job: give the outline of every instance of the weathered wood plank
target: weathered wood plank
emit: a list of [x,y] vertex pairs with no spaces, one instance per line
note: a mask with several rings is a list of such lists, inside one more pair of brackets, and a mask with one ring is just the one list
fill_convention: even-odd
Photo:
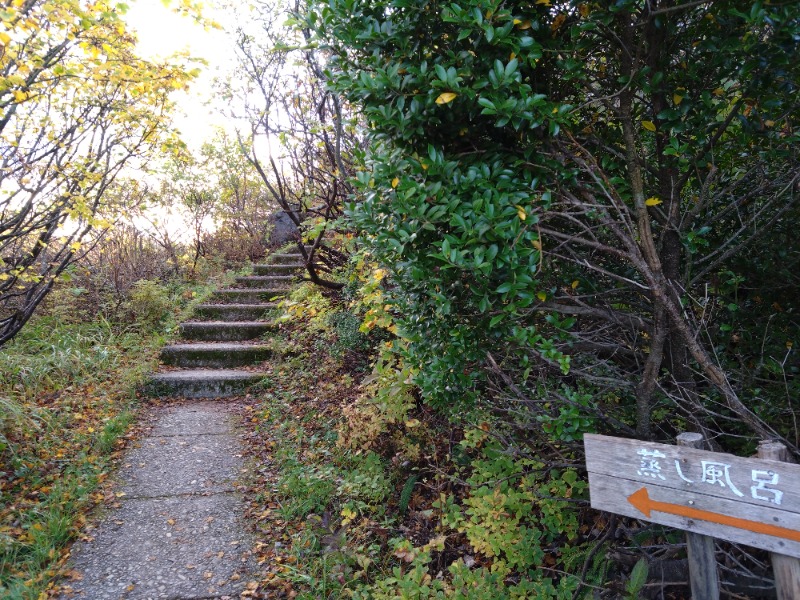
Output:
[[[686,534],[690,584],[693,600],[719,600],[720,594],[719,577],[715,553],[715,539],[709,536],[687,531]],[[698,433],[681,433],[676,439],[678,446],[703,449],[703,436]]]
[[[772,553],[771,558],[777,593],[779,600],[795,600],[800,598],[800,559],[780,554]],[[789,459],[788,449],[782,444],[768,441],[760,444],[758,450],[759,458],[785,461]]]
[[696,494],[734,501],[738,504],[751,506],[738,510],[758,510],[762,507],[779,510],[788,513],[800,513],[800,465],[771,460],[739,457],[728,454],[711,452],[692,448],[589,434],[584,437],[588,472],[620,477],[646,485],[653,485],[681,492],[690,491]]
[[767,507],[760,507],[758,511],[742,511],[743,507],[752,506],[723,498],[686,491],[682,491],[629,479],[590,472],[589,476],[591,504],[593,508],[661,524],[743,544],[790,556],[800,557],[800,541],[793,540],[696,518],[667,513],[656,509],[652,510],[648,516],[635,507],[628,498],[645,488],[651,501],[671,504],[687,509],[692,509],[752,520],[760,524],[766,523],[795,532],[800,539],[800,514]]

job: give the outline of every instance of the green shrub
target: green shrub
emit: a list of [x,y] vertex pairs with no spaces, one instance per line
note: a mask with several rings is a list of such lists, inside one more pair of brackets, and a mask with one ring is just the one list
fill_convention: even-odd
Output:
[[393,492],[391,481],[384,464],[379,455],[374,452],[368,452],[353,458],[352,467],[344,471],[341,482],[337,491],[341,497],[363,502],[372,507],[379,507],[387,501]]
[[[798,430],[786,403],[783,373],[793,390],[797,372],[789,365],[796,298],[797,237],[789,234],[800,210],[794,177],[800,167],[797,93],[800,76],[800,4],[728,1],[678,4],[665,13],[646,2],[587,3],[582,0],[511,2],[488,0],[410,3],[391,0],[329,0],[311,2],[304,23],[328,53],[329,84],[361,112],[369,130],[369,150],[347,213],[372,258],[387,272],[386,298],[408,343],[406,353],[426,402],[460,410],[498,386],[533,403],[541,399],[528,379],[550,379],[552,390],[581,381],[593,389],[592,399],[612,390],[620,397],[613,428],[645,438],[675,428],[654,417],[654,406],[678,403],[678,413],[696,415],[698,428],[716,420],[729,436],[771,437],[778,429],[796,451]],[[579,437],[584,420],[606,408],[592,402],[558,418],[565,427],[551,429],[560,440]],[[759,283],[746,294],[737,291],[745,280]],[[752,306],[758,318],[742,318],[738,312]],[[753,366],[764,376],[748,385]],[[732,413],[719,420],[718,404]]]
[[158,282],[149,280],[139,280],[132,285],[127,302],[127,308],[134,321],[146,330],[153,330],[164,322],[171,313],[174,304],[166,287]]
[[330,347],[330,352],[333,357],[340,360],[345,354],[350,353],[360,354],[368,351],[370,347],[370,341],[367,335],[361,332],[360,328],[362,321],[358,316],[348,311],[340,311],[332,313],[328,317],[328,322],[335,336],[334,340]]
[[471,473],[467,481],[469,487],[460,507],[446,497],[441,503],[445,524],[465,534],[474,550],[496,560],[495,564],[517,572],[526,572],[541,564],[546,548],[557,540],[565,547],[569,540],[577,538],[580,524],[577,514],[565,499],[577,499],[585,493],[587,485],[574,470],[548,470],[543,462],[527,458],[516,458],[503,451],[497,442],[488,440],[486,432],[474,429],[461,444],[463,448],[480,448],[479,455],[471,463]]

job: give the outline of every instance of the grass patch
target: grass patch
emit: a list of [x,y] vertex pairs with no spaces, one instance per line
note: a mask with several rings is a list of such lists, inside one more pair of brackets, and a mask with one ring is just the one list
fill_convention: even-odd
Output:
[[122,438],[134,419],[138,406],[136,390],[143,378],[156,364],[157,352],[165,337],[163,330],[147,334],[130,327],[116,327],[102,319],[89,323],[65,323],[56,318],[44,316],[33,320],[15,339],[0,350],[0,597],[18,600],[36,599],[53,586],[53,580],[67,556],[67,546],[85,523],[85,515],[94,506],[107,500],[99,488],[110,472],[113,457],[125,445]]
[[358,392],[358,382],[351,374],[341,369],[342,363],[333,359],[319,360],[315,336],[304,337],[301,331],[283,343],[293,348],[267,367],[270,371],[251,409],[253,416],[247,420],[253,428],[249,451],[259,476],[251,485],[253,491],[250,515],[256,523],[263,561],[262,588],[265,594],[282,593],[305,599],[348,597],[376,569],[384,570],[393,559],[387,552],[389,531],[396,532],[399,524],[394,508],[407,477],[397,475],[397,467],[376,451],[351,449],[340,445],[337,425],[342,417],[342,407],[351,402]]

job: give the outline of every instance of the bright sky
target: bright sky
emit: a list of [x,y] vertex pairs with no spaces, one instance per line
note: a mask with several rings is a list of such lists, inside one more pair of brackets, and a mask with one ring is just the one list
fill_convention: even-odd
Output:
[[[234,37],[224,30],[207,30],[189,18],[176,15],[159,0],[134,0],[124,18],[139,37],[139,53],[147,59],[164,58],[181,51],[188,51],[191,56],[203,58],[208,62],[198,79],[194,81],[188,93],[176,94],[174,98],[183,114],[176,117],[176,123],[190,149],[199,149],[203,142],[212,140],[215,126],[226,127],[226,117],[220,111],[221,103],[216,101],[212,86],[214,78],[229,73],[235,60]],[[207,8],[205,15],[225,25],[225,15]]]
[[[222,103],[217,101],[213,89],[215,77],[223,77],[232,70],[235,62],[234,37],[225,30],[206,29],[190,18],[177,15],[164,5],[161,0],[133,0],[128,11],[124,17],[130,28],[136,32],[139,42],[137,46],[140,56],[152,60],[165,59],[176,53],[187,52],[190,56],[205,59],[208,64],[201,67],[201,75],[192,83],[189,91],[176,93],[173,97],[178,106],[179,113],[175,115],[175,122],[190,150],[198,152],[203,143],[213,139],[216,126],[232,131],[231,124],[221,110]],[[151,207],[148,213],[150,219],[155,219],[176,239],[186,241],[190,238],[185,220],[177,206],[171,209]],[[206,17],[224,24],[226,18],[210,9],[205,11]],[[145,219],[136,218],[133,223],[145,230],[152,230],[153,226]],[[207,229],[213,229],[212,223],[206,223]]]

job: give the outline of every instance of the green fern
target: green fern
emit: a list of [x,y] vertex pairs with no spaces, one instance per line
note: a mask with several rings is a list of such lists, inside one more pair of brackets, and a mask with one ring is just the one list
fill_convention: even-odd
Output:
[[408,508],[413,490],[418,479],[418,475],[412,474],[406,481],[401,492],[398,506],[400,513],[405,513]]

